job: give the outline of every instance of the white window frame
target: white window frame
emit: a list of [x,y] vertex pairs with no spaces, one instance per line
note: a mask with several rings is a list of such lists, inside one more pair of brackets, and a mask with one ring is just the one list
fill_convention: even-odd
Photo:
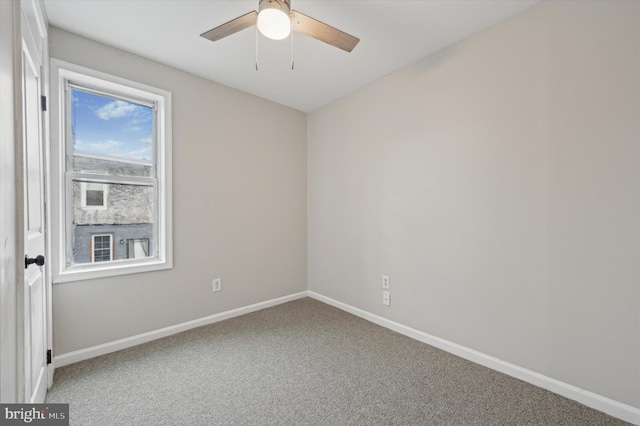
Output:
[[[169,269],[173,268],[172,213],[172,124],[171,92],[59,60],[51,59],[51,144],[52,241],[53,257],[52,266],[54,283],[60,283]],[[69,83],[74,83],[80,86],[101,89],[108,93],[114,93],[134,99],[142,99],[153,104],[155,113],[155,126],[154,133],[156,144],[154,151],[156,172],[155,182],[157,213],[154,224],[155,228],[154,256],[147,258],[125,259],[108,262],[73,264],[70,235],[72,208],[68,201],[72,195],[72,183],[67,172],[68,157],[66,114],[66,91]],[[126,183],[127,177],[110,176],[104,183]],[[99,183],[93,176],[86,176],[87,181]],[[75,173],[75,178],[82,177],[80,173]]]
[[114,239],[113,234],[92,234],[91,237],[90,251],[91,249],[90,257],[92,263],[102,263],[95,261],[95,237],[109,237],[110,244],[109,249],[110,260],[114,260]]

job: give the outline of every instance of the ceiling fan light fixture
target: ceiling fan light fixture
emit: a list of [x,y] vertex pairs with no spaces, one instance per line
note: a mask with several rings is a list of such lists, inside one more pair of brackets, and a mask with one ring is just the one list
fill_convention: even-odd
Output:
[[275,40],[281,40],[287,38],[291,31],[291,27],[290,8],[287,0],[261,0],[259,4],[259,11],[257,19],[257,26],[259,31],[266,37]]

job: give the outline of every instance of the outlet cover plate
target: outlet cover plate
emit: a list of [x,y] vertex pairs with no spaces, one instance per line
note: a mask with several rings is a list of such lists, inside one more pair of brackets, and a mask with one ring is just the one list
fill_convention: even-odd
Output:
[[212,288],[213,292],[218,292],[222,290],[221,278],[219,278],[213,280]]
[[382,299],[383,305],[388,306],[390,306],[390,292],[388,291],[383,291],[383,297]]
[[390,280],[389,276],[385,275],[382,275],[382,288],[387,289],[391,288],[390,287]]

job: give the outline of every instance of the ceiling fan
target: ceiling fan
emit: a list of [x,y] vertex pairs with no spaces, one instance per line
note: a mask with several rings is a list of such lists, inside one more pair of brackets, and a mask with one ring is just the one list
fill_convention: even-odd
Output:
[[260,0],[258,11],[252,11],[201,34],[205,38],[212,41],[216,41],[257,24],[257,29],[265,36],[271,39],[280,40],[287,38],[292,30],[304,34],[350,53],[358,43],[359,39],[313,18],[291,9],[289,0]]

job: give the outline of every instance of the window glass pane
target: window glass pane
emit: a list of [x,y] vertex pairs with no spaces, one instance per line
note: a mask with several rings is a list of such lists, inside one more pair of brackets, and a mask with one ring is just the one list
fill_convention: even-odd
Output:
[[[154,218],[155,204],[154,189],[153,185],[87,182],[72,180],[73,193],[72,244],[73,264],[90,263],[93,252],[94,261],[106,261],[155,256],[154,247]],[[91,188],[96,185],[100,185],[105,189],[101,192],[106,196],[106,206],[101,209],[91,208],[88,201],[83,205],[82,198],[82,188]],[[130,246],[130,240],[143,242]],[[111,244],[110,235],[113,237],[113,248]],[[86,189],[86,193],[94,189]],[[89,200],[89,194],[84,195]]]
[[71,133],[73,153],[72,160],[72,170],[78,172],[109,174],[123,176],[153,176],[153,110],[150,106],[78,89],[72,86],[70,111],[71,119]]
[[104,191],[102,190],[88,190],[90,189],[86,190],[86,205],[89,206],[104,206]]

